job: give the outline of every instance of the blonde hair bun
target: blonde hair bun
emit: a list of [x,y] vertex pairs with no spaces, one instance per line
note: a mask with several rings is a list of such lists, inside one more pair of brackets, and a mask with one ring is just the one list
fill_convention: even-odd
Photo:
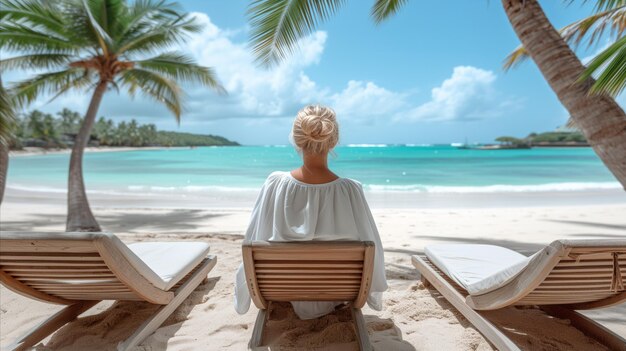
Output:
[[293,141],[298,150],[319,154],[327,153],[337,145],[339,137],[339,129],[335,113],[331,108],[326,107],[319,105],[309,105],[299,111],[294,121],[292,133]]

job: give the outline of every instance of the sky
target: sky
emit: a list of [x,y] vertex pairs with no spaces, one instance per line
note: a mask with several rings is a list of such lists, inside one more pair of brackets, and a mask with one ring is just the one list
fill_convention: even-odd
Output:
[[[335,109],[340,126],[340,144],[423,144],[461,142],[492,142],[497,136],[508,135],[523,137],[532,132],[550,131],[566,122],[568,115],[531,60],[506,73],[502,68],[503,59],[520,44],[498,0],[410,1],[397,15],[381,25],[375,25],[370,16],[371,1],[348,0],[335,16],[320,25],[317,31],[300,42],[298,51],[284,63],[269,70],[255,64],[248,42],[249,34],[246,16],[247,1],[197,0],[180,0],[182,7],[205,25],[203,32],[192,37],[181,49],[196,58],[200,64],[213,67],[228,92],[228,96],[220,96],[205,87],[185,85],[186,107],[179,126],[169,111],[152,101],[140,98],[130,100],[124,92],[107,91],[98,114],[119,121],[135,118],[141,123],[155,123],[159,129],[220,135],[247,145],[287,144],[292,121],[297,111],[306,104],[325,104]],[[580,1],[567,6],[564,1],[545,0],[540,2],[553,25],[558,28],[590,14],[593,7]],[[87,108],[90,92],[68,94],[50,102],[48,97],[42,97],[30,107],[53,113],[65,107],[84,112]],[[586,58],[608,43],[600,41],[599,46],[577,50],[579,57]],[[6,74],[7,82],[26,78],[24,71]]]

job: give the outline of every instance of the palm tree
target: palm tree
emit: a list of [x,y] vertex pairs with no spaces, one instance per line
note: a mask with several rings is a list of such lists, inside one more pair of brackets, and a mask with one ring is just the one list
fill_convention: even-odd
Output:
[[[585,74],[585,68],[564,40],[550,23],[536,0],[502,0],[503,7],[514,29],[531,58],[533,59],[561,102],[569,112],[573,121],[583,133],[597,154],[626,190],[626,114],[612,98],[604,94],[589,94],[595,80]],[[256,58],[262,65],[271,66],[283,60],[293,52],[298,40],[310,34],[320,22],[327,19],[336,12],[344,1],[340,0],[253,0],[249,6],[248,15],[252,30],[251,41]],[[408,0],[375,0],[371,13],[375,22],[379,23],[392,17]],[[624,0],[598,0],[599,7],[624,2]],[[616,70],[610,70],[608,74],[615,74]],[[618,73],[626,75],[625,69]]]
[[17,102],[21,105],[29,104],[43,94],[50,93],[56,97],[71,90],[91,91],[92,97],[72,150],[69,170],[67,231],[101,231],[91,211],[85,191],[82,166],[84,149],[88,142],[98,109],[105,93],[109,88],[126,89],[132,97],[138,92],[165,105],[180,122],[182,106],[180,82],[196,82],[220,92],[225,92],[212,69],[197,65],[193,59],[177,51],[161,51],[183,43],[192,33],[197,33],[202,29],[193,16],[180,12],[176,4],[168,3],[164,0],[138,0],[131,4],[124,0],[75,0],[57,1],[35,0],[0,0],[0,49],[19,52],[19,56],[0,60],[0,69],[48,70],[46,72],[18,83],[12,88]]
[[584,66],[559,33],[548,20],[537,0],[502,0],[505,11],[514,30],[528,54],[533,60],[561,102],[568,111],[574,124],[580,129],[594,150],[626,190],[626,115],[620,106],[607,93],[593,94],[592,88],[596,82],[586,72]]
[[6,178],[8,170],[9,160],[9,147],[13,138],[13,131],[16,125],[17,120],[12,107],[12,102],[8,94],[2,85],[2,81],[0,78],[0,205],[2,204],[6,182]]
[[70,110],[67,108],[62,108],[64,109],[56,114],[61,118],[60,125],[60,131],[63,133],[67,133],[71,134],[73,133],[77,133],[80,126],[81,121],[81,117],[80,113]]

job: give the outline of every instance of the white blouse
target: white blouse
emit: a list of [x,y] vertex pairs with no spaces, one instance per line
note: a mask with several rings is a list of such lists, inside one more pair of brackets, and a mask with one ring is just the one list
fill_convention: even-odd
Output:
[[[328,183],[320,184],[309,184],[298,181],[288,172],[274,172],[266,180],[257,199],[245,237],[245,241],[274,241],[279,242],[321,240],[319,241],[347,240],[373,241],[375,245],[375,256],[372,283],[367,305],[376,310],[382,310],[382,294],[388,287],[385,276],[383,247],[372,214],[367,204],[360,182],[345,178],[340,178]],[[302,319],[316,318],[332,311],[338,303],[332,302],[292,302],[296,314]],[[242,263],[236,275],[235,290],[235,309],[240,314],[246,313],[249,309],[251,301]]]

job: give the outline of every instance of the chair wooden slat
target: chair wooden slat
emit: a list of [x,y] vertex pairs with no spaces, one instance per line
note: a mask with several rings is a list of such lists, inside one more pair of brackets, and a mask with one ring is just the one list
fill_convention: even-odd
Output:
[[[255,304],[260,310],[251,341],[251,347],[256,347],[262,342],[262,330],[266,320],[264,312],[272,302],[283,301],[342,301],[351,302],[354,310],[360,309],[364,304],[370,289],[373,269],[374,246],[373,242],[306,242],[302,243],[284,243],[244,244],[242,251],[246,278],[251,297]],[[355,312],[356,327],[359,339],[368,333],[364,329],[362,314]],[[370,345],[366,340],[362,340],[362,345]]]

